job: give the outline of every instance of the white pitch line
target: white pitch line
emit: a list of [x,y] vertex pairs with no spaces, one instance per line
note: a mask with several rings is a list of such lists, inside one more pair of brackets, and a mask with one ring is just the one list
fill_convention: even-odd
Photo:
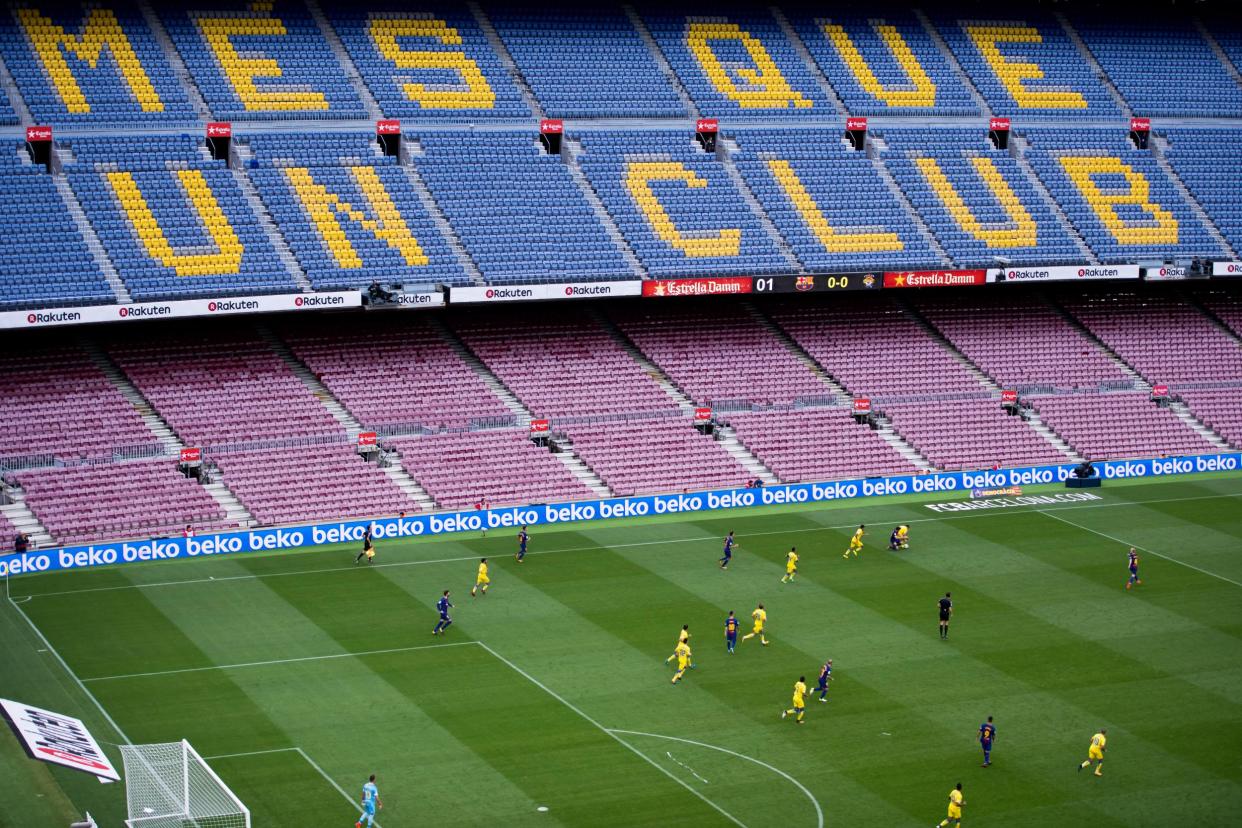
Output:
[[[317,763],[300,747],[294,748],[311,767],[315,770],[347,801],[352,805],[356,805],[355,810],[361,811],[361,805],[351,796]],[[373,824],[376,828],[380,828],[380,823],[376,820]]]
[[299,748],[293,747],[243,752],[224,754],[202,757],[206,761],[212,761],[222,759],[236,758],[272,754],[286,752],[297,752]]
[[[356,810],[361,810],[361,806],[339,784],[300,747],[287,747],[274,749],[233,753],[203,757],[205,761],[273,754],[286,752],[297,753],[339,793],[352,805],[357,805]],[[375,826],[379,828],[380,822],[374,822]]]
[[583,719],[687,790],[740,828],[746,828],[745,824],[664,767],[619,737],[611,730],[605,727],[589,715],[483,642],[479,641],[475,643],[540,689]]
[[[70,590],[33,593],[25,598],[51,597],[133,589],[141,589],[281,577],[326,574],[340,572],[477,561],[478,555],[428,560],[400,561],[369,565],[365,567],[353,566],[241,575],[199,578],[139,584],[130,584]],[[1022,514],[1038,511],[1045,513],[1166,503],[1242,497],[1242,492],[1200,496],[1139,501],[1124,501],[1082,505],[1043,510],[1031,508],[1015,508],[997,512],[984,511],[924,518],[900,518],[905,523],[943,522],[981,518],[995,518],[1003,515]],[[697,543],[720,540],[718,535],[613,544],[601,544],[529,552],[527,556],[535,556],[606,549],[620,549],[683,543]],[[839,525],[765,531],[746,533],[745,537],[757,537],[786,534],[845,530],[856,528],[856,523]],[[717,514],[694,519],[723,519],[723,515]],[[736,550],[742,551],[740,544]]]
[[1127,541],[1058,516],[1048,511],[1038,510],[1043,514],[1060,522],[1114,541],[1125,546],[1131,546],[1144,552],[1231,584],[1242,587],[1242,582],[1227,577],[1207,570],[1186,562]]
[[611,734],[619,733],[668,740],[715,750],[751,762],[767,769],[784,778],[800,790],[811,802],[815,809],[817,817],[817,828],[823,828],[824,822],[823,810],[814,795],[799,781],[787,773],[759,759],[722,747],[698,741],[667,735],[620,729],[608,729]]
[[26,614],[19,604],[10,598],[10,602],[27,623],[45,647],[55,658],[67,674],[100,712],[124,744],[132,744],[132,742],[100,702],[71,668],[42,632]]
[[91,677],[81,680],[85,682],[97,682],[200,672],[278,665],[303,662],[308,662],[408,652],[433,649],[466,646],[478,642],[470,641],[463,641],[398,648],[392,648],[358,652],[352,652],[232,664],[207,666],[108,676]]

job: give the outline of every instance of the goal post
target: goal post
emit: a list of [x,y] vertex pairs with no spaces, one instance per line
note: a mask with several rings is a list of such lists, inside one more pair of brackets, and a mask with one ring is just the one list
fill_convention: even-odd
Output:
[[128,817],[125,823],[128,828],[251,828],[251,813],[186,740],[174,743],[120,746],[125,770]]

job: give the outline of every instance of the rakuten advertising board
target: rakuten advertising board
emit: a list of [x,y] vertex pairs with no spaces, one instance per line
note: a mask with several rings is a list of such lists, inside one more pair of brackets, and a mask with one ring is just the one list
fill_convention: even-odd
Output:
[[1226,262],[1211,262],[1212,275],[1215,277],[1242,277],[1242,262],[1230,261]]
[[[921,493],[969,494],[973,490],[1060,483],[1071,477],[1076,463],[973,472],[951,472],[767,486],[756,489],[729,489],[670,495],[644,496],[451,512],[260,529],[89,545],[34,551],[0,557],[0,577],[170,559],[199,559],[258,551],[280,550],[361,541],[368,525],[375,540],[424,537],[476,530],[571,523],[591,520],[716,511],[767,505],[795,504]],[[1237,470],[1242,469],[1242,452],[1140,460],[1096,462],[1095,467],[1104,479],[1130,479]],[[1074,493],[1031,496],[1030,504],[1053,503]]]
[[590,282],[524,285],[502,285],[487,287],[450,287],[449,304],[502,303],[506,302],[569,299],[606,298],[642,295],[642,280],[626,281]]
[[1136,265],[1123,265],[1093,266],[1084,265],[1080,266],[1018,267],[999,268],[988,271],[987,282],[1069,281],[1092,280],[1137,280],[1140,276],[1140,268]]
[[32,328],[65,325],[116,322],[273,312],[286,312],[357,307],[361,306],[361,291],[339,291],[302,294],[288,294],[200,299],[49,309],[33,311],[10,311],[0,313],[0,328]]

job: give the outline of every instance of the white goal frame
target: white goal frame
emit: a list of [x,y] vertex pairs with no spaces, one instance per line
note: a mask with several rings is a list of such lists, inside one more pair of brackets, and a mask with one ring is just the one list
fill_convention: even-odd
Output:
[[[251,828],[251,815],[249,810],[186,740],[172,743],[120,746],[125,769],[128,819],[124,822],[127,828]],[[191,785],[196,776],[199,786]]]

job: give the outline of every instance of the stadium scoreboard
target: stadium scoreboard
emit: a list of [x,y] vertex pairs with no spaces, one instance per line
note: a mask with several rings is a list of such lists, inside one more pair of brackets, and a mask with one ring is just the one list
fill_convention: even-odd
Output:
[[853,274],[826,274],[799,276],[765,276],[753,278],[753,293],[794,293],[813,292],[822,293],[861,290],[876,290],[883,286],[882,273],[855,273]]

